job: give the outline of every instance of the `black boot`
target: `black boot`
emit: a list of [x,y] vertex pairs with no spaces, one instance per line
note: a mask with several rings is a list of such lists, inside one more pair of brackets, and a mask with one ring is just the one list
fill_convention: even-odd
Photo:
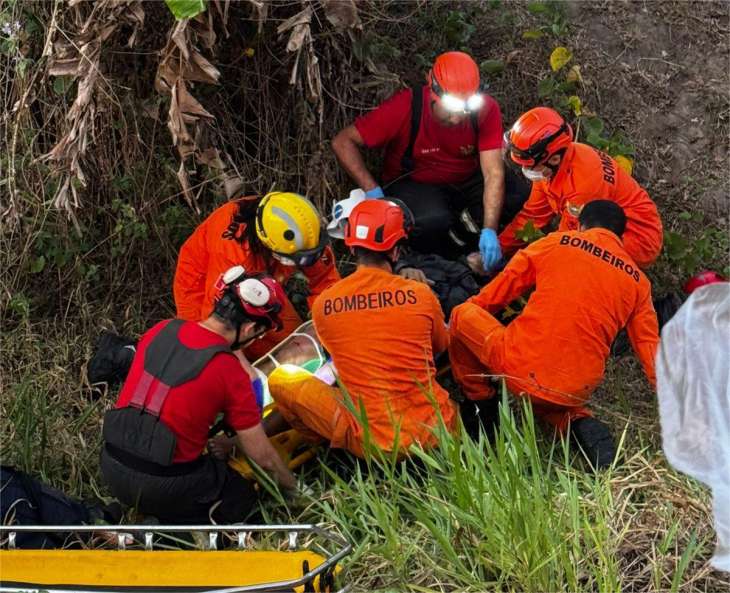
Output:
[[572,437],[582,449],[592,467],[597,470],[607,468],[614,462],[616,455],[616,447],[607,425],[602,422],[591,417],[587,417],[572,421],[570,428],[570,432]]
[[466,399],[460,404],[460,415],[466,432],[474,441],[478,440],[480,430],[484,432],[489,441],[493,443],[499,424],[499,405],[500,399],[496,395],[490,398],[477,401]]
[[94,354],[87,364],[87,376],[90,384],[106,382],[110,387],[124,381],[132,364],[135,352],[136,340],[105,331],[97,341]]

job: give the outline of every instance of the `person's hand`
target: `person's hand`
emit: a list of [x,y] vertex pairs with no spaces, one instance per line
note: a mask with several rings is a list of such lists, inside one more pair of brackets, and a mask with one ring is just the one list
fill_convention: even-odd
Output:
[[407,268],[402,268],[399,272],[399,276],[406,279],[412,280],[429,285],[430,286],[434,285],[434,282],[428,279],[424,273],[420,269],[409,267],[405,267]]
[[384,198],[385,196],[383,190],[380,186],[377,186],[365,192],[365,197],[371,199]]
[[479,248],[482,258],[482,264],[486,272],[487,271],[491,271],[498,263],[502,256],[501,249],[496,232],[490,228],[484,228],[481,232],[479,243]]
[[207,448],[210,454],[217,459],[221,460],[225,460],[229,457],[230,453],[234,446],[235,442],[234,438],[223,435],[218,435],[208,440]]

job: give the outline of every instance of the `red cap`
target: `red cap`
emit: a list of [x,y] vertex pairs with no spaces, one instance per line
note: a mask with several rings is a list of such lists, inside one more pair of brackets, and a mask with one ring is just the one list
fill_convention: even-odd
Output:
[[720,282],[728,281],[718,273],[710,270],[704,270],[692,276],[684,285],[683,289],[685,293],[689,295],[697,289],[703,286]]

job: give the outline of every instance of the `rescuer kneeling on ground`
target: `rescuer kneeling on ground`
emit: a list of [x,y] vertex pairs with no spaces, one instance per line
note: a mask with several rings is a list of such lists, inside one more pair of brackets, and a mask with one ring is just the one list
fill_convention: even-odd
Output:
[[[357,259],[358,267],[355,272],[322,293],[315,302],[312,310],[314,324],[323,345],[331,355],[340,379],[359,414],[365,414],[372,444],[385,451],[404,449],[417,441],[424,446],[435,444],[433,429],[441,416],[447,428],[453,426],[455,411],[447,392],[436,383],[433,355],[447,349],[448,335],[439,301],[426,284],[402,278],[394,274],[392,267],[398,256],[399,244],[406,239],[410,226],[410,214],[405,207],[388,200],[368,200],[357,205],[351,213],[346,227],[345,242]],[[360,457],[365,456],[363,423],[348,409],[342,391],[321,381],[304,370],[279,367],[269,376],[268,387],[284,419],[311,440],[328,440],[331,447],[346,449]]]
[[285,297],[280,286],[271,277],[246,274],[240,265],[229,270],[218,279],[213,313],[200,323],[176,319],[160,322],[141,337],[131,368],[114,409],[105,415],[103,434],[105,443],[101,458],[102,474],[113,495],[126,504],[163,522],[180,523],[208,522],[210,517],[220,524],[244,521],[253,508],[257,497],[253,484],[228,467],[225,462],[203,454],[210,427],[223,412],[225,422],[236,432],[238,445],[249,458],[266,471],[287,491],[296,488],[295,479],[266,437],[249,376],[233,352],[263,333],[279,326],[278,315]]
[[[657,319],[652,304],[650,283],[620,242],[626,225],[626,218],[621,208],[612,201],[598,200],[585,205],[580,215],[580,230],[553,233],[518,252],[502,272],[477,295],[453,311],[450,324],[451,341],[449,350],[454,376],[470,401],[495,401],[495,391],[483,374],[503,376],[511,393],[531,397],[534,413],[563,432],[568,428],[596,467],[608,466],[615,458],[615,445],[606,425],[594,419],[586,406],[592,393],[602,381],[611,343],[622,328],[626,326],[630,341],[651,384],[655,386],[655,355],[658,343]],[[492,315],[534,286],[534,291],[522,313],[505,327]]]
[[341,130],[333,140],[332,147],[340,163],[352,179],[372,198],[381,198],[385,193],[365,164],[361,151],[363,147],[384,149],[384,164],[381,176],[387,195],[402,200],[414,214],[415,226],[410,238],[411,245],[420,252],[456,256],[480,249],[485,268],[491,269],[499,262],[501,255],[497,234],[500,225],[509,222],[519,210],[529,194],[529,184],[518,174],[504,167],[502,155],[502,118],[499,105],[486,91],[476,62],[467,53],[452,51],[438,56],[427,76],[427,84],[399,91],[373,110],[357,118],[353,124]]
[[[307,279],[309,288],[308,303],[310,307],[316,296],[340,278],[326,232],[322,228],[319,212],[307,198],[291,192],[270,192],[262,198],[255,196],[242,197],[225,203],[208,216],[185,242],[179,252],[173,287],[177,318],[199,322],[211,314],[216,279],[230,267],[242,265],[248,273],[267,273],[283,285],[298,271]],[[134,355],[135,341],[106,331],[99,340],[96,351],[88,366],[89,383],[109,382],[114,383],[125,378]],[[246,346],[245,353],[249,359],[256,360],[289,335],[302,321],[289,299],[285,297],[279,316],[282,325]]]
[[650,266],[660,254],[663,238],[661,220],[655,204],[644,189],[608,155],[590,146],[573,141],[573,131],[558,113],[547,107],[537,107],[520,116],[505,137],[511,161],[522,167],[523,174],[533,182],[531,194],[520,212],[499,236],[502,251],[508,256],[525,244],[515,236],[531,220],[537,229],[546,226],[556,214],[560,216],[559,231],[578,230],[578,218],[582,208],[597,197],[613,201],[623,209],[627,220],[623,246],[635,263],[644,268]]
[[[270,192],[262,198],[251,196],[229,202],[218,208],[197,228],[180,249],[173,286],[177,317],[193,321],[204,319],[210,314],[215,280],[230,267],[241,264],[249,273],[267,273],[283,286],[291,276],[300,271],[308,281],[309,289],[308,303],[310,307],[317,295],[340,278],[319,212],[307,198],[292,192]],[[280,316],[282,327],[267,334],[263,339],[255,341],[246,348],[246,355],[252,360],[259,358],[291,333],[302,321],[289,299],[285,298]]]

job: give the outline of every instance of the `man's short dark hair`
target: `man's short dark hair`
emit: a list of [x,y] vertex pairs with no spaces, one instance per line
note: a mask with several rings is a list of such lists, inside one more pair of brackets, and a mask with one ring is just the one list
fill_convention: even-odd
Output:
[[602,199],[592,201],[585,205],[582,209],[579,216],[579,223],[581,227],[585,229],[596,228],[604,228],[610,230],[621,238],[626,228],[626,216],[623,209],[616,203],[612,201]]
[[389,252],[382,252],[370,250],[360,246],[353,247],[353,254],[358,264],[373,265],[380,265],[384,263],[390,263],[390,260],[388,256]]

